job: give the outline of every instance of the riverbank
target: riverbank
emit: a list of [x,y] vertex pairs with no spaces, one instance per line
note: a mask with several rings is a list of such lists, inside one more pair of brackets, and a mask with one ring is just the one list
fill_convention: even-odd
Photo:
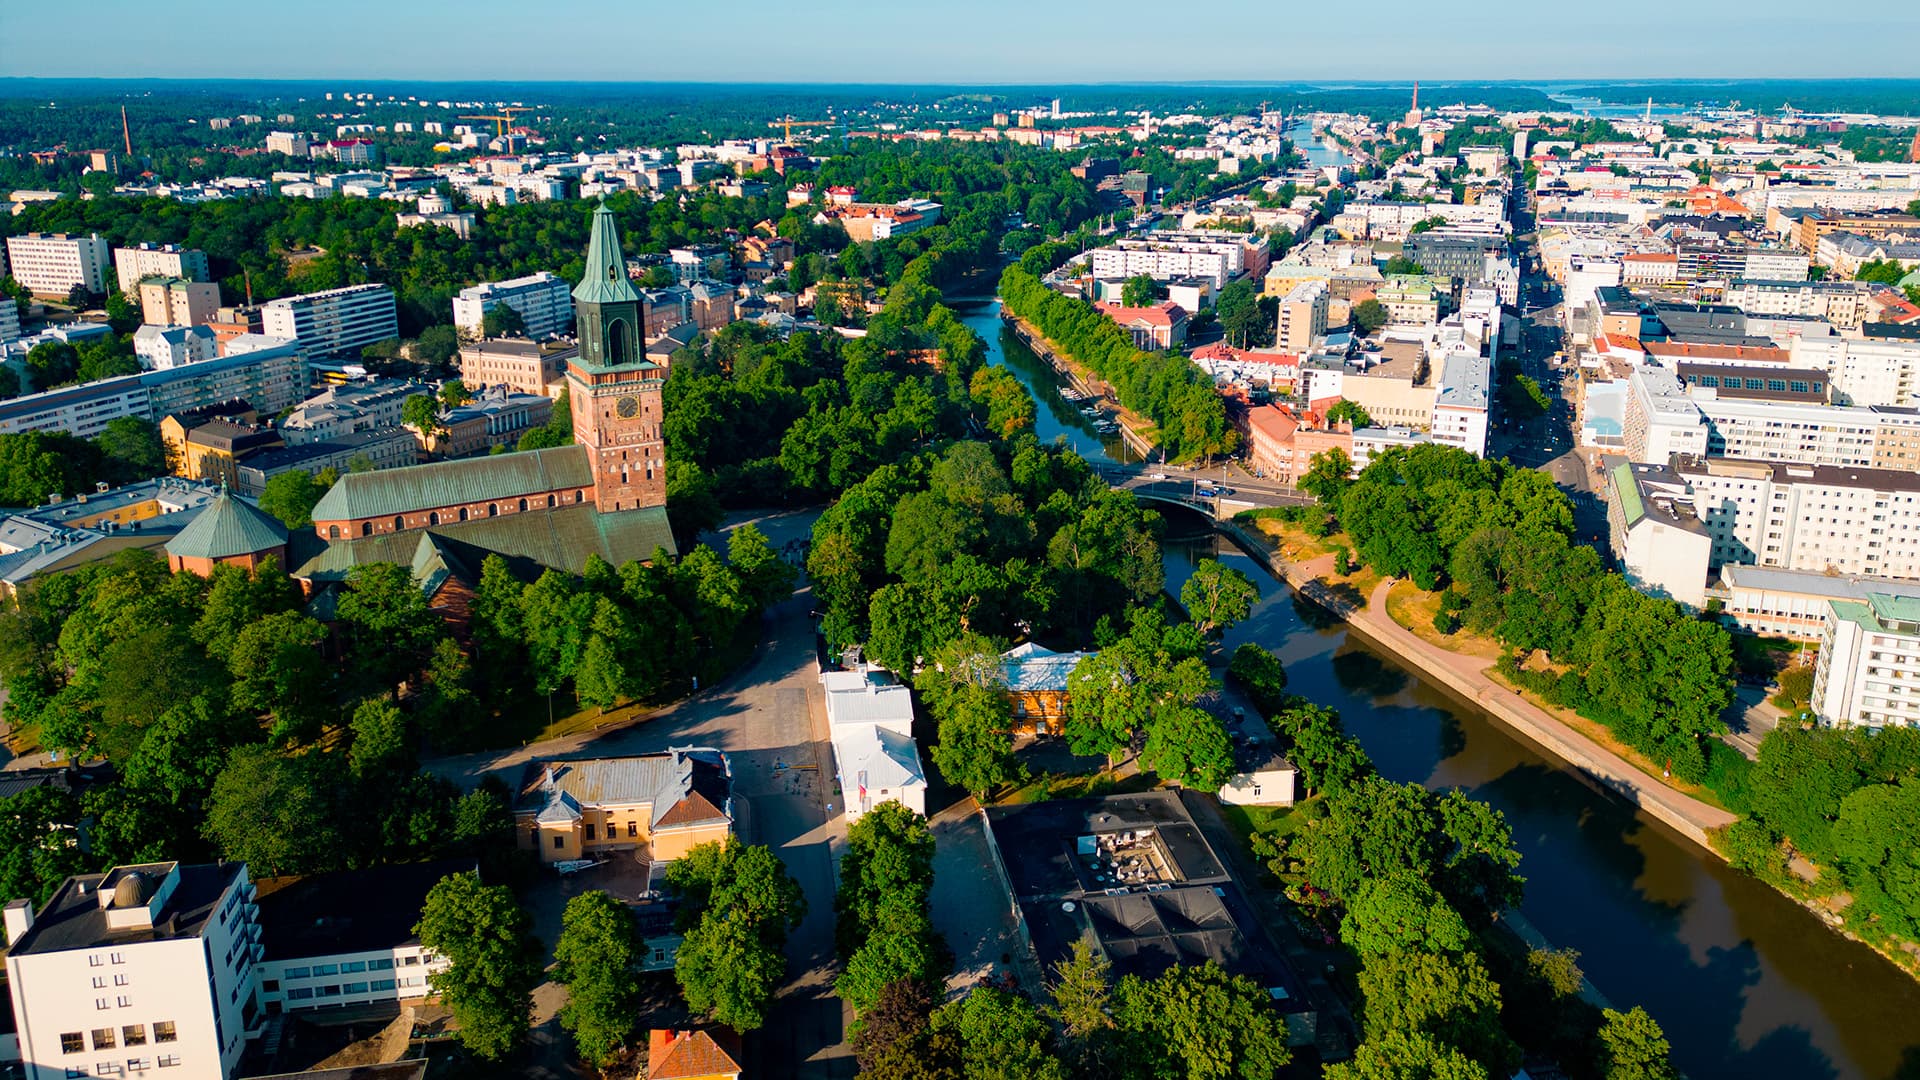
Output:
[[1069,357],[1027,320],[1001,309],[1000,317],[1030,351],[1067,379],[1074,389],[1092,400],[1103,401],[1114,411],[1120,434],[1130,449],[1148,460],[1157,450],[1157,430],[1151,421],[1130,410],[1119,402],[1111,387],[1083,365]]

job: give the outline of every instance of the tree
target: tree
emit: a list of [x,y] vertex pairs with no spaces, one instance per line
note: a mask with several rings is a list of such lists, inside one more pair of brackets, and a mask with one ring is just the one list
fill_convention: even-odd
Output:
[[522,1046],[529,1031],[532,989],[542,976],[541,947],[532,935],[530,918],[505,886],[484,886],[477,872],[451,874],[431,888],[415,931],[423,945],[449,961],[446,969],[429,975],[429,982],[453,1015],[463,1047],[483,1058],[498,1062]]
[[122,292],[116,291],[108,295],[104,307],[107,322],[115,334],[128,334],[137,328],[142,322],[142,314],[140,308]]
[[423,329],[411,347],[411,355],[417,363],[438,368],[448,366],[458,352],[460,343],[458,333],[452,325],[439,324]]
[[906,895],[917,905],[924,903],[932,885],[934,840],[925,818],[896,801],[886,801],[860,816],[847,830],[846,849],[840,860],[839,885],[835,900],[837,938],[842,956],[850,956],[879,922],[882,907],[891,898]]
[[314,476],[300,470],[291,470],[268,478],[259,500],[259,508],[278,519],[291,531],[312,526],[311,511],[331,485],[323,483]]
[[1357,979],[1364,1000],[1363,1027],[1367,1042],[1394,1032],[1417,1032],[1458,1051],[1498,1076],[1510,1076],[1519,1063],[1520,1053],[1500,1025],[1500,995],[1483,962],[1473,953],[1448,955],[1401,950],[1375,956],[1364,965]]
[[1400,950],[1416,950],[1445,953],[1465,951],[1471,944],[1471,934],[1463,918],[1426,882],[1410,871],[1400,871],[1383,878],[1371,878],[1361,884],[1347,903],[1347,911],[1340,924],[1340,939],[1364,959]]
[[225,858],[246,862],[260,875],[311,873],[336,868],[344,852],[339,809],[331,795],[345,787],[345,778],[331,756],[315,752],[288,757],[264,746],[252,745],[234,749],[209,792],[202,832]]
[[715,842],[695,846],[668,868],[667,882],[684,899],[679,919],[685,937],[676,957],[675,975],[690,1008],[741,1032],[757,1028],[764,1020],[766,1007],[785,975],[785,958],[781,949],[790,930],[798,923],[806,907],[800,888],[771,851],[765,846]]
[[1347,423],[1356,429],[1372,426],[1373,421],[1369,413],[1358,403],[1342,398],[1327,409],[1326,417],[1329,423]]
[[1337,507],[1341,497],[1352,483],[1353,464],[1346,452],[1337,447],[1313,455],[1308,470],[1299,478],[1298,487],[1314,497],[1321,507],[1332,509]]
[[1219,791],[1235,774],[1235,760],[1232,742],[1219,718],[1207,710],[1188,705],[1164,709],[1152,722],[1140,756],[1141,764],[1169,780],[1210,792]]
[[1070,1039],[1083,1042],[1115,1026],[1110,1012],[1112,993],[1111,964],[1088,936],[1073,942],[1069,956],[1053,965],[1053,978],[1048,987],[1053,1003],[1050,1011]]
[[1217,639],[1231,626],[1247,618],[1259,596],[1257,587],[1246,575],[1214,559],[1201,560],[1181,589],[1180,597],[1182,605],[1197,623],[1203,636]]
[[430,435],[440,429],[439,419],[440,407],[434,396],[422,393],[414,395],[406,399],[402,407],[402,422],[424,435]]
[[451,378],[442,382],[437,392],[437,398],[440,405],[447,409],[456,408],[470,400],[473,396],[459,378]]
[[500,303],[485,310],[482,326],[484,338],[521,337],[526,335],[526,325],[522,313],[512,306],[504,303]]
[[1013,756],[1010,707],[1005,695],[994,689],[966,686],[948,702],[938,726],[939,740],[930,751],[936,766],[949,779],[982,800],[995,787],[1024,777],[1025,769]]
[[1263,314],[1253,282],[1243,280],[1232,283],[1221,290],[1215,302],[1215,312],[1230,344],[1240,348],[1249,348],[1262,344],[1271,331]]
[[1679,1074],[1669,1060],[1669,1044],[1658,1024],[1638,1005],[1625,1014],[1608,1008],[1603,1013],[1604,1023],[1598,1034],[1604,1080],[1677,1080]]
[[639,987],[636,975],[643,955],[637,924],[629,908],[602,890],[590,890],[569,900],[564,910],[561,931],[556,942],[554,980],[567,988],[568,1002],[560,1011],[561,1024],[572,1034],[583,1057],[602,1069],[616,1059],[636,1029],[639,1012]]
[[164,474],[168,470],[167,451],[156,426],[152,421],[139,417],[121,417],[111,421],[92,442],[101,455],[102,472],[109,483],[115,486]]
[[932,927],[923,903],[901,895],[883,901],[877,921],[858,949],[849,957],[834,985],[835,995],[848,1003],[858,1016],[875,1005],[886,986],[903,980],[938,985],[948,966],[949,958],[943,942]]
[[364,699],[355,709],[350,722],[352,741],[349,753],[350,769],[355,778],[362,781],[404,776],[414,771],[416,765],[413,730],[406,714],[390,699],[383,695]]
[[791,597],[797,578],[797,569],[780,557],[762,531],[752,523],[746,523],[730,531],[727,538],[729,564],[739,576],[743,586],[755,607],[764,609]]
[[326,630],[319,622],[291,609],[267,615],[241,630],[234,640],[228,667],[233,676],[232,697],[235,707],[256,714],[271,714],[282,734],[309,739],[324,716],[329,666],[319,650],[326,639]]
[[1215,961],[1199,966],[1172,965],[1151,981],[1130,975],[1122,979],[1114,991],[1114,1020],[1122,1033],[1128,1058],[1144,1066],[1145,1075],[1194,1080],[1267,1080],[1290,1059],[1284,1022],[1272,1007],[1270,995],[1249,977],[1228,975]]
[[437,640],[445,633],[442,620],[427,607],[427,601],[407,568],[390,563],[372,563],[355,567],[348,575],[348,590],[340,596],[335,607],[339,625],[346,631],[350,647],[350,659],[360,676],[373,686],[392,685],[421,668]]
[[1278,711],[1286,700],[1287,675],[1282,661],[1271,652],[1253,642],[1246,642],[1237,647],[1231,658],[1227,673],[1228,679],[1238,686],[1262,715],[1271,715]]
[[935,989],[922,980],[902,979],[886,985],[872,1007],[862,1014],[850,1034],[850,1040],[861,1076],[874,1079],[932,1075],[931,1016],[938,1002]]
[[1121,302],[1124,307],[1149,307],[1158,302],[1159,291],[1158,282],[1149,274],[1140,274],[1129,278],[1123,284]]
[[45,903],[68,876],[85,871],[88,861],[80,846],[79,822],[82,810],[72,793],[50,787],[33,787],[0,801],[0,894],[10,899],[27,898],[37,907]]
[[1352,307],[1351,316],[1353,324],[1366,334],[1374,334],[1389,322],[1389,314],[1384,306],[1377,299],[1369,298]]
[[1352,1061],[1326,1066],[1324,1080],[1491,1080],[1487,1069],[1453,1049],[1418,1031],[1389,1031],[1376,1038],[1371,1037],[1357,1047]]
[[1030,1001],[1023,997],[992,986],[977,986],[964,997],[941,1007],[932,1017],[932,1040],[937,1047],[944,1043],[957,1050],[961,1075],[967,1080],[1067,1080],[1065,1065],[1051,1051],[1051,1030]]

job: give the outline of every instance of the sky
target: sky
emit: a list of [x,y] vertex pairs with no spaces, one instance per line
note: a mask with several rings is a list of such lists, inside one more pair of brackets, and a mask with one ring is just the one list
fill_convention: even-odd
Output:
[[48,21],[45,4],[0,0],[0,76],[521,81],[527,80],[953,84],[1111,82],[1768,77],[1913,77],[1920,72],[1920,4],[1760,0],[1708,9],[1660,0],[1612,0],[1605,4],[1520,0],[1379,0],[1362,5],[1288,0],[1224,0],[1187,6],[1159,0],[951,0],[914,3],[855,0],[334,0],[86,0],[84,25]]

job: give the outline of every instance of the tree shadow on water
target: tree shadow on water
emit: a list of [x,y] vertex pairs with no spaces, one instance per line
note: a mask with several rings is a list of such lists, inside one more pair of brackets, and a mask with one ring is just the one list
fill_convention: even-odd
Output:
[[1386,663],[1369,651],[1355,647],[1341,651],[1332,658],[1332,670],[1342,687],[1350,693],[1363,694],[1377,699],[1394,697],[1407,688],[1410,679],[1404,670]]

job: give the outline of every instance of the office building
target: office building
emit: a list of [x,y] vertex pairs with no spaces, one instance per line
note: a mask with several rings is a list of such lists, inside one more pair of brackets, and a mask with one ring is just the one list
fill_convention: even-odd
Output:
[[459,369],[461,382],[472,391],[487,386],[503,386],[519,393],[555,396],[564,379],[567,362],[578,356],[578,346],[516,339],[494,339],[463,346],[459,353]]
[[298,340],[308,356],[315,359],[358,358],[362,347],[398,336],[394,294],[386,285],[366,284],[273,300],[262,307],[262,323],[266,335]]
[[1721,621],[1746,632],[1805,641],[1818,640],[1823,634],[1830,600],[1864,601],[1871,591],[1920,597],[1920,583],[1764,567],[1728,564],[1720,568],[1717,594],[1722,602]]
[[107,271],[110,260],[108,242],[96,235],[88,236],[31,233],[7,238],[6,244],[9,272],[16,282],[35,294],[65,298],[77,284],[89,292],[103,296],[107,291]]
[[1431,435],[1435,442],[1460,448],[1479,458],[1486,455],[1492,376],[1492,360],[1473,351],[1457,350],[1446,354],[1442,362],[1431,424]]
[[1877,728],[1920,725],[1920,597],[1873,591],[1862,600],[1830,600],[1824,625],[1810,706],[1822,723],[1831,726]]
[[117,867],[109,872],[69,877],[37,912],[27,899],[6,904],[7,970],[25,1080],[154,1075],[193,1080],[221,1080],[234,1074],[249,1034],[265,1019],[252,973],[260,957],[254,889],[242,863],[184,865],[170,862]]
[[1325,281],[1309,280],[1296,285],[1280,300],[1278,308],[1275,348],[1283,352],[1300,354],[1312,351],[1324,338],[1328,329],[1329,291]]
[[1824,370],[1832,381],[1835,400],[1854,406],[1888,406],[1906,408],[1920,406],[1920,340],[1901,340],[1802,336],[1793,341],[1791,353],[1795,366]]
[[137,286],[137,295],[141,306],[143,322],[155,326],[198,326],[212,323],[220,311],[219,285],[210,282],[192,281],[175,277],[141,280]]
[[428,976],[445,969],[448,961],[423,946],[414,931],[431,888],[447,876],[476,870],[474,862],[451,859],[262,881],[259,887],[260,958],[254,966],[263,1008],[269,1014],[338,1007],[367,1006],[428,997]]
[[485,313],[503,305],[517,311],[524,326],[524,336],[537,341],[570,332],[573,327],[573,310],[569,284],[562,278],[544,271],[532,275],[500,282],[484,283],[463,290],[452,299],[453,322],[463,335],[472,340],[483,338]]
[[161,277],[206,283],[209,277],[208,262],[204,252],[175,245],[156,245],[144,243],[133,247],[114,249],[112,255],[119,291],[131,297],[140,283],[149,277]]

